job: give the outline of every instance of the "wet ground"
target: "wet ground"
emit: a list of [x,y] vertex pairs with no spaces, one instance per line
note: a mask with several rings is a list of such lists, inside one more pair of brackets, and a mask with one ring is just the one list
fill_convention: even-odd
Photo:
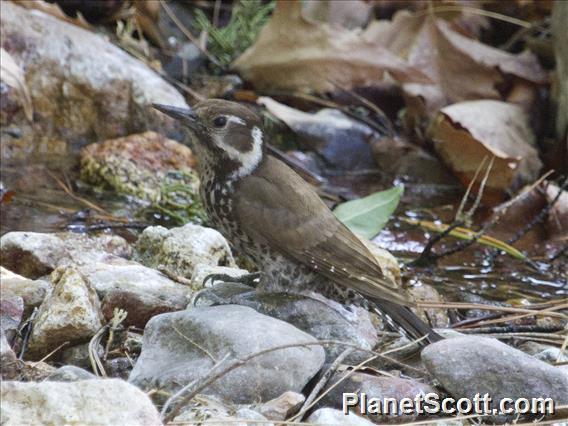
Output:
[[[139,214],[143,206],[130,199],[93,191],[78,180],[78,167],[70,158],[53,158],[40,163],[1,168],[4,197],[1,207],[1,234],[12,231],[54,232],[68,230],[76,232],[114,232],[133,242],[142,226],[160,223],[168,226],[168,218],[158,214]],[[529,264],[487,247],[476,244],[461,252],[441,259],[438,264],[421,267],[409,266],[403,269],[403,277],[410,285],[431,284],[450,301],[483,303],[490,302],[518,305],[568,297],[568,268],[565,256],[549,262],[565,243],[542,239],[542,230],[537,228],[515,246],[524,251],[534,262]],[[404,196],[394,217],[373,241],[389,250],[403,263],[408,263],[421,253],[432,233],[403,222],[405,218],[450,221],[461,196],[462,188],[450,185],[423,185],[406,183]],[[378,181],[356,179],[356,194],[367,193],[389,187]],[[443,251],[460,240],[448,238],[435,248],[437,252]],[[346,185],[350,180],[344,178],[341,183],[345,193],[350,191]],[[132,228],[123,226],[126,219],[136,222]],[[487,212],[480,211],[478,216],[486,216]]]

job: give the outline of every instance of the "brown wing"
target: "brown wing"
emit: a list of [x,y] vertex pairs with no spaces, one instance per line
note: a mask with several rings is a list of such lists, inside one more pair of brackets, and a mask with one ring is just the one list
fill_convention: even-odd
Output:
[[387,279],[373,256],[361,241],[335,217],[319,197],[305,181],[286,165],[273,157],[267,156],[256,171],[239,182],[239,196],[235,201],[235,206],[244,231],[258,241],[262,241],[286,255],[305,265],[341,285],[352,288],[367,297],[385,299],[399,304],[412,305],[412,303],[391,280]]

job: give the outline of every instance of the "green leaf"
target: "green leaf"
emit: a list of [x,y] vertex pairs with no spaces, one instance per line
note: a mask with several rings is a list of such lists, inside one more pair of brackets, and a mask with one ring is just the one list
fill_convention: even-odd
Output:
[[346,202],[337,206],[334,211],[335,215],[352,231],[359,235],[370,239],[378,234],[388,221],[389,218],[396,208],[402,195],[404,190],[404,186],[396,186],[388,190],[377,192],[363,198]]

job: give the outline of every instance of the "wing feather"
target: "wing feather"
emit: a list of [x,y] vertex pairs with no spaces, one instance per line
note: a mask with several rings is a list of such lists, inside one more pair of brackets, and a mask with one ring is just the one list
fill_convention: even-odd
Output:
[[367,297],[383,299],[410,306],[412,302],[394,282],[384,276],[382,269],[365,245],[344,225],[339,221],[307,183],[286,165],[273,157],[267,156],[255,172],[240,181],[238,191],[240,195],[234,202],[243,230],[257,241],[261,241],[335,282],[346,287],[352,288]]

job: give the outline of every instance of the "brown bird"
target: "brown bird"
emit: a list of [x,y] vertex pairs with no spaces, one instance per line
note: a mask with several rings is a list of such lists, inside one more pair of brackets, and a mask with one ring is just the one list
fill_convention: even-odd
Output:
[[190,130],[195,139],[193,146],[198,159],[198,170],[201,181],[200,193],[208,215],[213,224],[230,242],[237,252],[250,257],[263,273],[263,285],[267,290],[296,292],[313,290],[342,303],[374,308],[393,326],[409,337],[414,339],[426,336],[430,343],[441,338],[408,308],[415,304],[390,280],[386,278],[380,266],[364,244],[332,213],[308,183],[282,162],[266,153],[261,120],[257,114],[240,104],[223,100],[207,100],[198,103],[192,110],[155,104],[155,108],[178,120]]

